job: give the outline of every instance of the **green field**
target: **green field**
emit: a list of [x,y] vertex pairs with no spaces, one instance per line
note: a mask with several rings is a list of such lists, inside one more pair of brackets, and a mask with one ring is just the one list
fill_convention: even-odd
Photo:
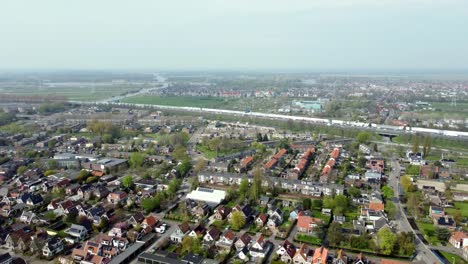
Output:
[[424,235],[424,236],[428,241],[431,245],[437,245],[441,242],[439,240],[435,235],[435,228],[434,224],[431,223],[417,222],[417,225],[419,229]]
[[233,110],[243,111],[247,110],[263,112],[270,112],[291,103],[292,98],[257,98],[253,97],[249,98],[231,98],[192,96],[135,96],[133,97],[126,98],[121,102],[130,103],[145,104],[162,105],[173,106],[192,107],[209,108]]
[[218,97],[202,97],[180,96],[136,96],[124,99],[123,102],[130,103],[144,104],[165,105],[169,106],[192,107],[219,108],[225,107],[228,102],[236,101],[239,99],[225,99]]
[[468,263],[468,262],[464,260],[460,257],[457,255],[443,251],[439,251],[447,260],[450,263],[460,264],[464,264]]
[[453,215],[457,210],[460,211],[463,217],[468,217],[468,202],[455,202],[455,207],[453,208],[447,208],[446,211],[447,214]]

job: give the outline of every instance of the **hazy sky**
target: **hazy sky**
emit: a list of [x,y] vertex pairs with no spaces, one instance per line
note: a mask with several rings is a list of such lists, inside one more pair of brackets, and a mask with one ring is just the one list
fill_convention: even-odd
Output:
[[0,69],[150,69],[159,70],[192,69],[282,69],[294,70],[367,69],[373,70],[400,69],[468,69],[468,0],[360,0],[283,0],[231,0],[227,1],[203,0],[164,0],[125,0],[6,0],[0,3]]

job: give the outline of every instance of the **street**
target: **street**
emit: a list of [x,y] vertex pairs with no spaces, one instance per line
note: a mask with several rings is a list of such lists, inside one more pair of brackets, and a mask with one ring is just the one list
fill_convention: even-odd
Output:
[[392,169],[389,175],[389,180],[388,182],[389,186],[393,188],[395,197],[394,196],[393,201],[398,208],[398,212],[395,218],[395,222],[397,226],[398,231],[408,232],[412,232],[415,234],[416,250],[417,255],[416,258],[418,260],[424,261],[424,263],[442,263],[434,254],[429,248],[429,247],[422,242],[417,236],[416,232],[411,226],[409,222],[402,206],[399,199],[400,193],[400,183],[399,179],[400,173],[400,165],[398,161],[393,157],[391,161],[391,165]]

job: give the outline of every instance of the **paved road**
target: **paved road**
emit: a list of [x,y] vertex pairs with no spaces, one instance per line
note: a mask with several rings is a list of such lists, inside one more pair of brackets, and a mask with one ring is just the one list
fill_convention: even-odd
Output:
[[[404,211],[399,199],[400,193],[400,185],[399,181],[400,171],[400,164],[394,157],[391,161],[392,170],[389,176],[389,185],[393,188],[395,196],[393,200],[398,209],[395,221],[399,231],[412,232],[416,235],[416,232],[411,226]],[[423,243],[417,236],[415,236],[417,254],[416,259],[423,261],[425,263],[442,263],[433,253],[428,246]]]

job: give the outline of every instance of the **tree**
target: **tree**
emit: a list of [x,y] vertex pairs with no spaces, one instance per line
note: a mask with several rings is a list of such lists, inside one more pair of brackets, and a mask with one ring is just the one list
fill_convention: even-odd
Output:
[[55,170],[48,170],[44,172],[44,176],[49,176],[54,174],[55,172]]
[[179,189],[181,184],[181,180],[177,179],[172,179],[169,183],[167,191],[169,196],[173,197],[177,192]]
[[312,203],[311,199],[307,198],[303,198],[302,201],[302,205],[304,210],[306,210],[311,209]]
[[266,141],[264,142],[269,141],[268,135],[265,133],[263,137],[263,141]]
[[123,187],[127,189],[131,189],[132,188],[134,183],[133,178],[131,175],[129,175],[125,176],[122,180],[122,183]]
[[81,182],[85,181],[90,174],[89,172],[85,170],[81,170],[79,173],[78,178],[77,176],[77,181],[80,182]]
[[354,187],[350,187],[348,190],[348,194],[352,196],[353,198],[360,197],[361,195],[361,190],[353,186]]
[[199,238],[189,236],[185,236],[182,241],[181,246],[182,244],[182,252],[191,252],[196,254],[200,254],[202,252],[202,248],[199,240],[197,239]]
[[407,200],[407,204],[408,210],[415,218],[419,218],[419,217],[421,213],[421,200],[418,194],[419,193],[409,193]]
[[362,131],[357,134],[356,139],[359,143],[364,144],[364,143],[368,143],[371,137],[371,134],[370,133],[365,131]]
[[239,194],[245,197],[247,195],[249,188],[249,182],[247,178],[243,178],[240,183],[239,188]]
[[233,229],[235,230],[239,230],[245,226],[246,221],[245,217],[242,212],[236,211],[233,213],[232,214],[230,223]]
[[327,238],[331,246],[339,246],[341,241],[345,240],[344,239],[344,237],[341,226],[338,222],[334,222],[332,223],[331,223],[328,229],[327,236]]
[[413,137],[412,146],[412,153],[418,153],[420,148],[419,137],[420,136],[416,135]]
[[71,210],[67,215],[65,218],[65,222],[71,224],[76,224],[77,222],[78,212],[75,210]]
[[401,232],[397,234],[397,239],[398,243],[396,243],[395,248],[396,253],[401,256],[409,256],[413,255],[416,250],[414,240],[414,234],[411,232]]
[[251,190],[251,197],[250,195],[251,200],[256,201],[258,201],[262,188],[263,174],[261,170],[257,167],[254,172],[253,178],[253,182]]
[[410,177],[406,175],[405,175],[401,177],[400,182],[402,187],[405,192],[413,192],[414,190],[414,186]]
[[97,227],[96,226],[97,231],[101,232],[105,230],[109,227],[109,219],[106,217],[101,217],[100,221]]
[[177,166],[177,170],[180,176],[183,177],[189,172],[192,167],[192,164],[188,158],[184,160],[183,160],[181,164]]
[[357,163],[358,161],[358,166],[361,167],[365,167],[367,160],[365,157],[359,157]]
[[456,225],[460,225],[461,224],[463,220],[463,216],[460,211],[461,210],[457,210],[453,213],[453,217],[454,221],[458,224]]
[[49,211],[44,214],[44,218],[50,221],[51,221],[55,220],[57,216],[54,211]]
[[22,166],[18,167],[18,168],[16,172],[18,172],[16,173],[20,175],[24,173],[28,168],[25,166]]
[[189,157],[187,153],[187,149],[183,146],[181,145],[177,145],[174,150],[172,154],[172,157],[177,160],[179,160],[179,161],[188,159]]
[[425,157],[430,154],[431,148],[431,140],[430,136],[426,136],[424,137],[423,150],[423,157]]
[[349,200],[346,196],[342,195],[336,195],[334,199],[334,204],[335,206],[333,211],[335,215],[342,215],[345,209],[347,209],[349,205]]
[[397,213],[397,208],[395,204],[391,201],[386,201],[385,206],[385,212],[386,212],[389,219],[395,219],[395,217]]
[[378,231],[377,235],[378,241],[381,252],[386,255],[390,255],[392,252],[394,247],[397,240],[397,238],[395,234],[393,234],[391,230],[386,227],[383,228]]
[[263,140],[262,134],[261,133],[257,133],[257,142],[262,142]]
[[54,188],[52,191],[52,197],[55,199],[61,199],[65,198],[66,193],[64,188]]
[[394,196],[394,192],[392,188],[387,185],[383,187],[382,186],[381,192],[382,190],[382,195],[384,198],[388,200],[388,199],[392,199]]
[[48,148],[53,148],[56,144],[57,143],[56,139],[51,139],[48,143]]
[[142,153],[138,152],[133,152],[130,156],[129,161],[130,167],[133,168],[139,168],[143,165],[146,158],[146,155]]
[[201,156],[197,161],[195,165],[194,170],[195,173],[199,173],[201,171],[206,167],[206,163],[205,158],[204,160]]
[[323,205],[323,204],[322,200],[318,199],[314,199],[312,202],[313,209],[314,208],[321,210],[321,209]]
[[448,241],[448,240],[450,236],[451,235],[449,230],[446,228],[442,228],[436,227],[435,230],[435,234],[437,238],[441,241]]
[[161,198],[158,196],[154,197],[150,197],[146,198],[141,201],[141,208],[147,213],[153,212],[155,210],[160,208]]
[[199,180],[197,176],[193,177],[190,180],[190,189],[191,191],[197,189],[199,186]]

